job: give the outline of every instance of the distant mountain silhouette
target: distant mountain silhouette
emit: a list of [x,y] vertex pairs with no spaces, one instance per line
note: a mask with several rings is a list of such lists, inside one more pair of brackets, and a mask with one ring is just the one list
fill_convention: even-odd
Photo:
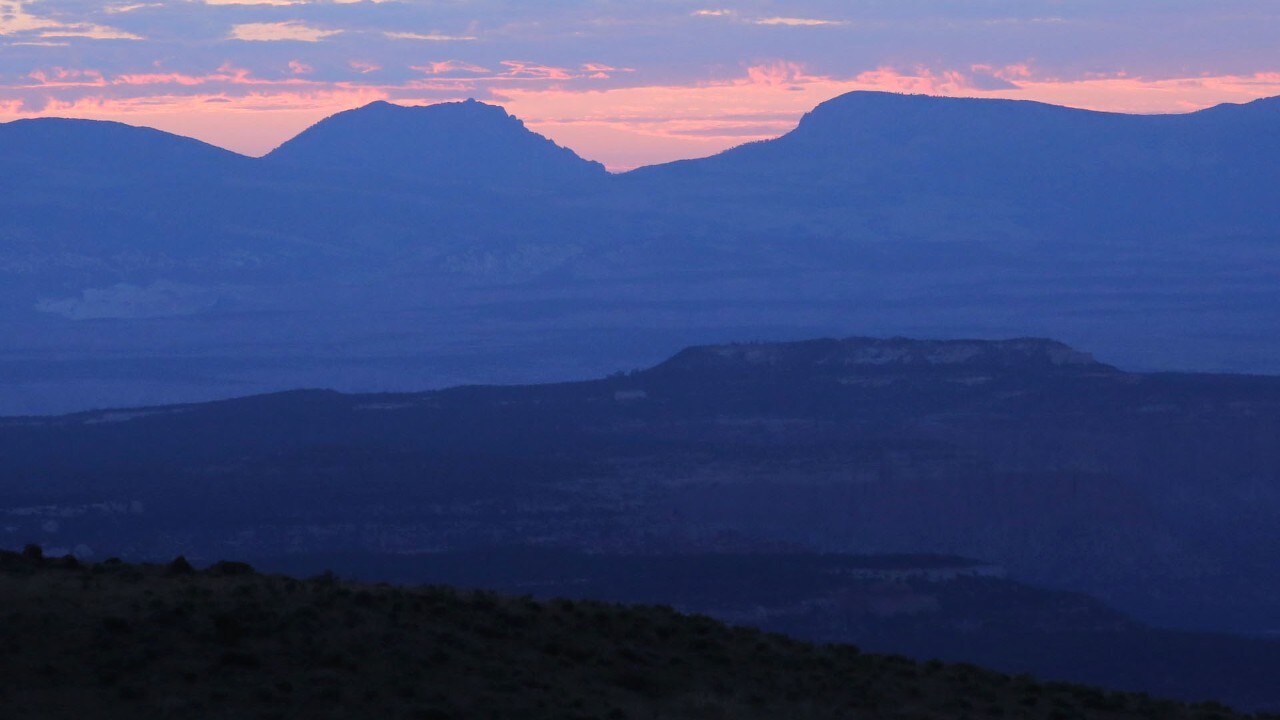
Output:
[[522,121],[508,114],[503,108],[471,100],[423,107],[406,107],[380,101],[324,119],[267,155],[266,162],[324,172],[338,170],[379,177],[391,181],[414,181],[424,183],[494,183],[526,186],[541,183],[559,183],[602,178],[606,173],[601,164],[584,160],[572,151],[526,129]]
[[196,140],[156,130],[114,122],[52,118],[40,118],[0,123],[0,185],[18,190],[35,182],[55,184],[67,191],[162,177],[201,177],[249,162],[248,158]]
[[[1280,219],[1280,98],[1180,115],[1138,116],[1069,109],[1036,103],[857,92],[823,102],[782,138],[745,145],[711,157],[614,174],[531,132],[502,109],[474,101],[413,108],[377,103],[325,119],[264,158],[247,158],[160,132],[90,121],[44,120],[0,124],[0,330],[24,365],[8,372],[32,383],[0,396],[0,406],[16,412],[215,397],[292,385],[270,345],[289,348],[316,370],[307,382],[347,389],[566,377],[646,364],[685,345],[746,337],[791,338],[854,333],[1065,338],[1126,367],[1280,372],[1280,287],[1275,282]],[[129,357],[167,364],[171,347],[200,348],[207,369],[193,373],[187,363],[128,372],[128,381],[85,384],[67,378],[101,374],[87,367],[60,376],[43,357]],[[141,320],[177,316],[192,318],[128,333],[67,319]],[[157,376],[182,377],[158,395],[140,392]],[[351,354],[345,368],[329,362],[335,347]]]
[[649,191],[695,204],[729,196],[832,212],[866,214],[909,229],[922,218],[946,217],[961,234],[1016,222],[1026,237],[1086,231],[1114,235],[1140,230],[1221,231],[1280,226],[1280,203],[1274,188],[1280,185],[1280,103],[1273,99],[1173,115],[1138,115],[1088,111],[1025,101],[955,98],[858,91],[826,101],[804,116],[795,130],[779,138],[745,145],[708,158],[638,169],[633,175]]
[[[252,171],[254,160],[190,138],[114,122],[49,118],[21,120],[0,124],[0,273],[9,271],[0,284],[31,288],[24,304],[28,308],[62,288],[75,292],[131,279],[140,284],[179,280],[181,276],[206,277],[217,261],[187,263],[192,259],[243,251],[223,228],[234,220],[228,212],[251,212],[243,197],[225,191]],[[154,268],[168,268],[167,277],[156,277]],[[129,272],[133,268],[150,268],[148,275]],[[178,257],[184,269],[173,268]]]

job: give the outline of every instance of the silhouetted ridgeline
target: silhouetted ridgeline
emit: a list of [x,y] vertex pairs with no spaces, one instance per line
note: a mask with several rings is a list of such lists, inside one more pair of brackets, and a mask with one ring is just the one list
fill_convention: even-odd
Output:
[[526,130],[522,122],[498,107],[472,100],[414,108],[379,102],[325,119],[268,154],[263,162],[312,172],[354,174],[354,179],[391,180],[412,185],[451,182],[512,186],[535,192],[565,182],[602,181],[606,174],[603,165],[581,159],[572,151]]
[[34,552],[0,554],[0,595],[8,619],[0,629],[1,697],[6,718],[331,718],[369,717],[390,718],[850,718],[1184,718],[1226,720],[1243,717],[1215,704],[1193,705],[1003,675],[974,667],[864,654],[851,646],[816,646],[657,607],[630,607],[566,600],[546,602],[450,589],[355,585],[327,576],[306,580],[258,575],[241,563],[218,563],[199,573],[181,559],[166,566],[45,560]]
[[1273,681],[1280,668],[1280,641],[1159,629],[1142,624],[1083,594],[1034,587],[1005,577],[1003,568],[963,558],[932,556],[844,556],[787,551],[660,554],[584,553],[537,547],[514,547],[398,555],[344,552],[293,555],[262,559],[259,566],[301,577],[330,568],[362,582],[430,583],[495,590],[508,594],[670,605],[676,609],[820,643],[855,643],[867,651],[976,664],[992,669],[1188,701],[1218,700],[1246,710],[1280,710],[1280,690]]
[[156,131],[88,121],[30,120],[0,125],[0,330],[11,352],[0,360],[0,413],[38,413],[211,399],[310,385],[355,390],[568,379],[647,365],[689,344],[755,336],[795,338],[856,332],[954,337],[1053,336],[1086,346],[1122,367],[1280,372],[1276,239],[1280,234],[1280,101],[1273,99],[1179,115],[1146,116],[1099,113],[1030,103],[858,92],[823,102],[785,136],[702,158],[615,175],[530,131],[500,108],[473,101],[410,109],[379,102],[323,120],[264,158],[248,158]]
[[[1096,236],[1125,237],[1145,223],[1150,233],[1163,234],[1186,222],[1207,231],[1230,232],[1229,227],[1259,223],[1272,228],[1279,219],[1274,192],[1248,180],[1276,177],[1264,164],[1280,154],[1274,129],[1280,122],[1280,99],[1273,98],[1178,115],[1132,115],[1088,111],[1023,101],[931,97],[857,91],[826,101],[804,116],[795,131],[775,140],[744,145],[711,158],[640,169],[629,181],[653,180],[652,191],[703,203],[722,193],[737,193],[776,207],[788,205],[825,214],[836,208],[860,207],[870,214],[863,222],[927,223],[950,220],[958,237],[970,234],[977,226],[1016,228],[1061,234],[1092,233]],[[1013,242],[1033,242],[1032,231],[1010,238]],[[1207,176],[1223,179],[1228,187],[1205,184]],[[912,219],[907,214],[923,210],[938,214]],[[1072,244],[1088,244],[1091,238],[1078,236]],[[1033,209],[1041,215],[1035,219],[1021,215]]]

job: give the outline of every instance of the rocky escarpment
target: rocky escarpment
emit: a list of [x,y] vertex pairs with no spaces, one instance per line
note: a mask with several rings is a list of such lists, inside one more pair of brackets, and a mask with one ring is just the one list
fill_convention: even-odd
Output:
[[854,369],[864,371],[913,369],[922,371],[969,370],[976,369],[1065,373],[1078,372],[1118,372],[1112,367],[1099,362],[1091,355],[1054,340],[1035,338],[999,340],[919,340],[903,338],[878,338],[852,337],[843,339],[825,339],[799,342],[734,344],[703,346],[686,349],[658,367],[659,371],[685,371],[766,369],[817,372]]

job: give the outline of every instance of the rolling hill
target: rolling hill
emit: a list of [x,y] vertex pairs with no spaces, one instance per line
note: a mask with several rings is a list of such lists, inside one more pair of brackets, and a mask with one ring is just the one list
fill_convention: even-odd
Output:
[[568,600],[546,602],[438,587],[360,586],[327,575],[305,581],[256,573],[242,563],[220,562],[199,573],[182,559],[166,565],[139,566],[110,561],[92,565],[6,553],[0,556],[0,593],[10,620],[0,631],[6,647],[0,661],[7,682],[0,690],[8,718],[311,717],[376,717],[679,718],[992,717],[1186,718],[1230,720],[1243,717],[1218,704],[1193,705],[985,671],[980,668],[861,653],[855,646],[814,645],[656,607],[628,607]]

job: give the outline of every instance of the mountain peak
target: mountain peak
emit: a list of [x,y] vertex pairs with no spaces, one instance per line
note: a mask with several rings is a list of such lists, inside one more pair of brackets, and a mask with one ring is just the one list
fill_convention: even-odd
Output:
[[461,101],[453,101],[421,106],[411,106],[401,105],[382,100],[374,101],[362,106],[330,116],[327,120],[343,117],[376,116],[377,115],[407,117],[416,115],[423,116],[431,115],[437,119],[449,117],[467,116],[476,119],[487,117],[491,119],[512,122],[523,128],[523,123],[513,116],[507,113],[503,107],[482,102],[472,98]]
[[401,106],[381,100],[326,118],[276,149],[266,157],[272,162],[320,169],[349,171],[421,181],[474,183],[479,182],[526,184],[533,182],[563,182],[605,175],[603,165],[583,159],[545,137],[528,130],[522,121],[501,107],[470,99],[427,106]]

